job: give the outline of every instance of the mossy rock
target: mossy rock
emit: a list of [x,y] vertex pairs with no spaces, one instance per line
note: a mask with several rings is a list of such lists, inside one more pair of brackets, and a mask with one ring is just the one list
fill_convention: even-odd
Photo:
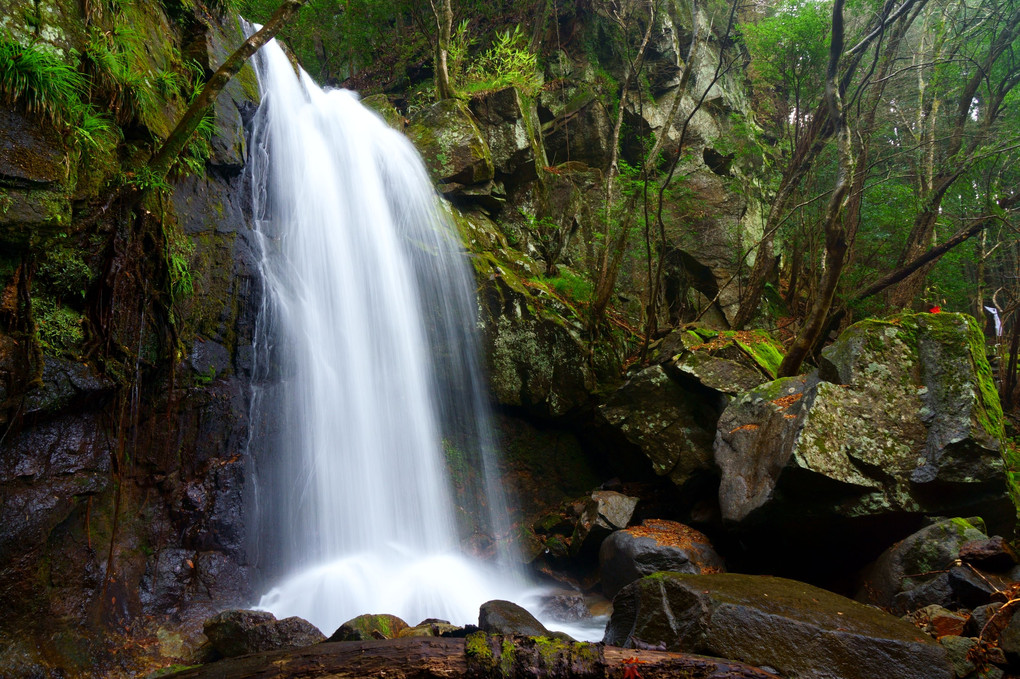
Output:
[[886,515],[983,515],[998,533],[1010,534],[1016,517],[1000,441],[1002,429],[1001,410],[984,353],[983,337],[972,318],[961,314],[902,314],[883,320],[866,320],[852,326],[823,352],[818,374],[769,382],[734,400],[720,418],[714,456],[722,471],[720,498],[724,519],[740,522],[785,522],[804,513],[857,520]]
[[665,572],[648,576],[626,587],[614,598],[614,610],[603,641],[611,645],[633,646],[635,638],[652,645],[663,641],[668,649],[713,656],[776,669],[781,676],[856,679],[895,677],[902,679],[952,679],[953,675],[943,648],[910,624],[882,611],[810,585],[782,578],[732,574],[693,575]]
[[408,136],[423,158],[432,180],[437,184],[465,186],[487,182],[494,177],[494,169],[491,153],[473,117],[464,102],[454,99],[448,99],[436,103],[413,117],[406,131]]
[[388,614],[363,614],[345,622],[327,640],[332,642],[341,641],[361,641],[373,639],[388,639],[397,638],[403,631],[408,629],[409,625],[399,617]]
[[361,100],[362,105],[378,113],[389,126],[399,131],[404,131],[406,120],[397,110],[384,94],[376,94],[365,97]]

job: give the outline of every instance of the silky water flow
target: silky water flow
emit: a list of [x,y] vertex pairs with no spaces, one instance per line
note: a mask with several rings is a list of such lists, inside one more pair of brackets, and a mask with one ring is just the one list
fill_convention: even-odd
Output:
[[421,161],[411,144],[348,91],[320,89],[302,70],[298,74],[275,40],[260,50],[257,69],[263,101],[255,118],[251,145],[254,212],[263,252],[264,303],[256,341],[256,365],[262,386],[256,393],[253,422],[261,422],[267,450],[254,461],[255,534],[251,540],[256,564],[276,582],[258,604],[281,618],[297,614],[329,634],[346,620],[363,613],[391,613],[413,625],[428,617],[460,624],[476,623],[480,603],[493,599],[512,599],[533,609],[537,594],[506,552],[487,562],[461,551],[446,459],[458,472],[458,487],[474,486],[481,501],[464,517],[491,533],[507,535],[507,506],[493,471],[493,450],[484,385],[477,362],[476,302],[472,277],[448,215],[444,213]]

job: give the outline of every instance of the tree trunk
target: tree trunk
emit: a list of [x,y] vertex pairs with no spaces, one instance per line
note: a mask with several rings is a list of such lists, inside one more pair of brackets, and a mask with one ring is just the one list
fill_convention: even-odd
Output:
[[431,0],[438,31],[435,56],[435,77],[437,96],[440,100],[455,98],[456,94],[450,79],[448,65],[449,48],[452,32],[453,14],[450,0],[441,0],[438,8],[433,0]]
[[777,372],[777,377],[786,377],[798,374],[802,363],[824,327],[846,259],[847,244],[847,231],[843,223],[844,213],[852,183],[860,176],[855,173],[851,136],[844,109],[843,95],[837,78],[839,62],[843,52],[844,26],[842,13],[844,0],[835,0],[832,18],[832,32],[829,53],[825,95],[829,116],[838,131],[838,170],[836,182],[827,208],[824,228],[826,237],[825,252],[825,269],[819,292],[812,304],[810,312],[795,340],[783,360]]
[[264,26],[244,42],[217,70],[207,82],[162,146],[148,164],[148,169],[157,181],[164,179],[175,161],[191,139],[207,111],[212,105],[220,92],[234,75],[238,73],[248,59],[259,49],[276,35],[298,12],[308,0],[284,0]]

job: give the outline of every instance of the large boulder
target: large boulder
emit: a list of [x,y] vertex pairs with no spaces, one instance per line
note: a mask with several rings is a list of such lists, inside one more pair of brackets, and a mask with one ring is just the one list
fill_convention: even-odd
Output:
[[295,616],[278,621],[270,612],[247,610],[233,610],[221,613],[207,620],[203,625],[205,634],[211,645],[221,657],[228,658],[258,652],[295,649],[325,641],[325,636],[310,623]]
[[722,473],[719,497],[723,518],[731,522],[786,522],[796,517],[837,517],[851,522],[884,516],[961,515],[981,514],[997,530],[1011,528],[1017,514],[1009,495],[1006,468],[1001,452],[1002,415],[983,345],[983,336],[974,319],[962,314],[901,314],[886,320],[866,320],[852,326],[823,352],[818,374],[780,379],[753,390],[731,403],[718,422],[714,457]]
[[599,554],[601,583],[604,595],[611,598],[627,585],[645,576],[664,571],[698,574],[718,573],[725,570],[723,561],[711,545],[707,537],[698,531],[682,524],[670,521],[653,519],[644,521],[642,525],[615,532],[603,542]]
[[487,182],[494,177],[493,161],[490,150],[466,104],[458,99],[447,99],[438,102],[420,112],[411,119],[406,132],[422,156],[432,179],[446,193],[451,193],[467,186]]
[[714,474],[712,451],[714,425],[724,404],[716,395],[703,389],[688,388],[671,378],[663,366],[653,365],[634,376],[613,393],[597,410],[600,438],[612,448],[636,451],[631,457],[645,457],[655,475],[668,477],[673,483],[682,488],[691,482]]
[[[484,325],[482,349],[487,361],[493,395],[499,404],[522,408],[530,414],[542,418],[562,416],[586,404],[596,384],[589,348],[585,339],[583,312],[545,287],[531,282],[542,271],[531,258],[509,246],[492,221],[482,214],[461,214],[457,221],[463,238],[473,252],[472,259],[479,288],[480,320]],[[608,361],[596,356],[596,368]]]
[[910,624],[877,609],[806,584],[780,578],[734,574],[694,575],[661,572],[631,584],[617,595],[604,641],[608,644],[632,647],[638,641],[651,644],[665,642],[667,649],[716,656],[776,670],[779,675],[801,679],[871,679],[890,676],[899,679],[952,679],[953,675],[944,649]]
[[1002,577],[990,572],[979,572],[973,565],[961,564],[961,549],[965,546],[987,541],[983,522],[978,518],[953,518],[935,523],[916,532],[889,548],[866,570],[863,581],[856,595],[858,600],[882,607],[900,615],[931,605],[937,604],[948,608],[967,607],[988,604],[996,585],[1006,586]]

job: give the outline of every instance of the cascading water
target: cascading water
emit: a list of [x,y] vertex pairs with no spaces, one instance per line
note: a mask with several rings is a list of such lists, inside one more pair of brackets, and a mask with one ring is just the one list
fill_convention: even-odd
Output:
[[[504,560],[499,568],[462,556],[443,454],[471,458],[492,479],[491,439],[474,338],[475,301],[470,270],[414,148],[348,91],[321,91],[304,72],[298,74],[275,41],[261,50],[258,68],[263,97],[252,136],[254,208],[263,247],[266,302],[255,354],[267,386],[256,398],[256,421],[279,421],[268,437],[271,453],[256,461],[256,559],[262,571],[277,574],[277,584],[258,604],[279,616],[300,615],[329,633],[345,620],[363,613],[393,613],[412,623],[431,616],[462,624],[475,622],[480,603],[493,598],[520,599],[526,584]],[[478,523],[496,534],[507,527],[502,490],[483,480],[488,509],[475,512]]]

